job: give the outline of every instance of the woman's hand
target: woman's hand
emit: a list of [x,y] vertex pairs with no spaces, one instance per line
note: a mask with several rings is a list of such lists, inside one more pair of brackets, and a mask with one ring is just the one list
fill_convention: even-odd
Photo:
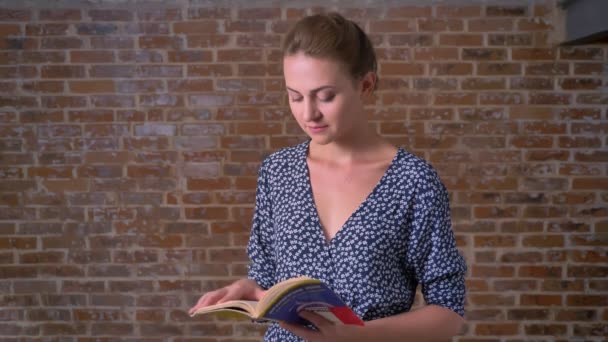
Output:
[[206,293],[198,300],[197,304],[188,311],[190,315],[202,307],[222,303],[231,300],[259,300],[265,292],[254,280],[248,279],[242,279],[222,288]]
[[311,312],[305,311],[300,311],[300,316],[313,324],[319,331],[312,330],[306,327],[282,322],[279,325],[283,328],[304,339],[311,342],[353,342],[366,340],[362,334],[364,327],[353,325],[337,325],[321,316]]

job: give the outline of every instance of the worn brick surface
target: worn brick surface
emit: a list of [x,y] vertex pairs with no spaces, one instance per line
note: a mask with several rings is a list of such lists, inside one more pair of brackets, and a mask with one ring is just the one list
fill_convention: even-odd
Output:
[[[303,15],[323,10],[328,3],[316,0],[277,7],[281,2],[232,1],[228,4],[191,1],[91,1],[65,0],[54,2],[0,1],[0,341],[257,341],[265,327],[231,320],[187,317],[186,311],[202,292],[221,286],[245,274],[247,239],[255,193],[255,177],[260,161],[271,152],[304,139],[289,112],[281,78],[280,41],[290,24]],[[334,1],[330,7],[356,20],[369,32],[379,54],[380,88],[367,107],[372,126],[387,139],[431,161],[450,190],[454,227],[459,248],[468,261],[467,327],[455,341],[604,341],[608,331],[608,82],[606,45],[559,47],[561,26],[555,0],[422,2]]]

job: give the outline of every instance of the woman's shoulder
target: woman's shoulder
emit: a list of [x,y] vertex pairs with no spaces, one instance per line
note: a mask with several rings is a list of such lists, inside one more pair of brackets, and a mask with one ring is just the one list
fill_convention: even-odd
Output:
[[425,159],[410,152],[403,148],[399,148],[399,157],[396,160],[396,170],[395,174],[402,179],[402,183],[409,194],[410,191],[418,196],[428,193],[434,193],[436,194],[445,192],[445,186],[438,173],[434,167]]
[[437,172],[429,162],[423,158],[412,153],[404,148],[400,147],[398,151],[398,155],[395,162],[398,169],[402,172],[411,173],[415,173],[421,175],[425,175],[437,177]]
[[304,142],[299,144],[287,147],[282,148],[272,153],[265,158],[262,162],[261,168],[267,172],[274,173],[279,171],[291,165],[292,166],[302,158],[306,156],[307,146],[308,142]]

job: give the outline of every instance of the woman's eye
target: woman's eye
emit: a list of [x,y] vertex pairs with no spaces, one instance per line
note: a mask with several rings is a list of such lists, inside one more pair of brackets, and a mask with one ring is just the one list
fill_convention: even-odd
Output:
[[335,94],[332,94],[328,95],[320,96],[320,101],[325,102],[330,102],[335,98]]
[[303,98],[301,97],[290,97],[290,101],[293,102],[301,102]]

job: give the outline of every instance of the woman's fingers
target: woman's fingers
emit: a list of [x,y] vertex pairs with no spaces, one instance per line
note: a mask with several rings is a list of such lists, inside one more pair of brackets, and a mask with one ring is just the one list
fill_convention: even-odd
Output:
[[189,314],[192,314],[197,310],[203,307],[215,304],[224,296],[224,292],[227,290],[223,288],[215,291],[209,292],[202,296],[198,301],[196,305],[189,310]]
[[223,294],[217,301],[218,304],[223,303],[230,300],[238,299],[241,297],[239,293],[238,288],[232,286],[228,286],[230,287],[225,288],[225,292]]
[[284,322],[280,322],[279,325],[283,328],[302,338],[308,341],[313,341],[317,339],[320,335],[320,333],[304,327],[293,324],[291,324]]
[[309,321],[310,322],[320,330],[324,330],[326,327],[334,325],[332,322],[319,315],[309,311],[303,310],[298,313],[301,317]]

